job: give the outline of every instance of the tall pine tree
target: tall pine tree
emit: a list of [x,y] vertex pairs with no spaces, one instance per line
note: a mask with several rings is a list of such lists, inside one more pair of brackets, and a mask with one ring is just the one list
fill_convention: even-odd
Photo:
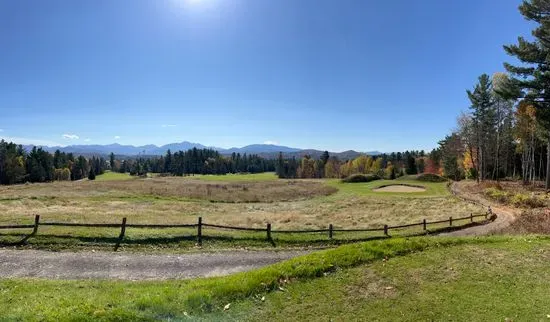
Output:
[[466,91],[471,102],[472,118],[474,129],[475,142],[477,153],[478,153],[477,172],[479,174],[478,178],[485,179],[486,175],[488,154],[488,138],[493,132],[495,120],[494,105],[492,93],[492,82],[488,74],[483,74],[479,77],[479,81],[475,86],[473,91]]
[[[518,7],[524,18],[537,24],[536,28],[532,31],[533,41],[529,41],[522,37],[518,37],[518,44],[503,46],[507,53],[517,58],[523,63],[520,67],[508,63],[504,63],[505,69],[517,78],[512,79],[515,86],[510,87],[510,92],[514,92],[518,88],[523,90],[523,98],[531,103],[536,107],[537,111],[538,120],[540,120],[548,133],[547,144],[547,151],[550,151],[550,42],[550,0],[526,0]],[[546,189],[550,189],[550,153],[547,154]]]

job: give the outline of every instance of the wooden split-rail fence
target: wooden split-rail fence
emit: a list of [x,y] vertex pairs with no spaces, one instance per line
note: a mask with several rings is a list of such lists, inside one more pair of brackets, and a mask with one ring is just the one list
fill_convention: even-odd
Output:
[[295,234],[326,233],[329,239],[333,239],[335,233],[356,232],[383,232],[384,236],[390,237],[390,231],[400,229],[415,227],[422,227],[422,231],[427,232],[429,225],[439,225],[448,223],[448,225],[438,228],[460,228],[461,226],[457,226],[457,222],[469,221],[462,226],[467,226],[473,224],[476,218],[483,218],[483,221],[478,223],[487,222],[496,218],[489,207],[487,213],[456,218],[450,217],[446,219],[435,221],[428,221],[425,219],[419,222],[408,224],[391,226],[385,225],[375,228],[355,228],[349,229],[339,228],[335,228],[333,224],[329,224],[326,229],[283,230],[274,229],[270,223],[267,223],[265,228],[240,227],[214,224],[210,224],[203,222],[202,217],[198,217],[197,223],[191,224],[146,224],[128,223],[126,217],[122,219],[122,223],[100,223],[96,224],[86,223],[54,222],[40,222],[40,215],[35,216],[34,224],[26,224],[0,225],[0,230],[5,229],[21,229],[32,228],[32,236],[37,234],[40,226],[48,226],[106,228],[120,228],[117,246],[122,242],[128,228],[154,229],[175,228],[196,228],[196,239],[198,244],[202,246],[203,236],[203,228],[256,232],[264,232],[267,240],[271,241],[273,234]]

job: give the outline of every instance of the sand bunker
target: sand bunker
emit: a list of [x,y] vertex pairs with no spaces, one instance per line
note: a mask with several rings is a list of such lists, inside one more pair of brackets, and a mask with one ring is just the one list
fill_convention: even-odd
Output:
[[426,189],[422,187],[418,186],[402,185],[397,185],[399,184],[395,185],[382,186],[378,188],[373,189],[373,191],[380,192],[390,192],[407,193],[422,192],[426,191]]

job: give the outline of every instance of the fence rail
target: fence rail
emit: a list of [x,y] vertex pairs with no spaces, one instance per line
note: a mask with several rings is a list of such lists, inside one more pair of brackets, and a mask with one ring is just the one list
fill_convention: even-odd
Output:
[[229,230],[260,232],[265,232],[268,240],[272,241],[272,234],[328,233],[328,238],[333,239],[335,232],[383,232],[384,235],[391,237],[389,234],[390,230],[396,230],[418,226],[422,226],[422,231],[428,232],[428,225],[432,225],[448,223],[447,227],[460,228],[460,226],[453,226],[453,222],[468,220],[473,224],[475,218],[484,218],[483,222],[490,220],[494,220],[495,216],[489,206],[487,213],[456,218],[450,217],[447,219],[428,222],[425,218],[420,222],[393,226],[385,225],[375,228],[334,228],[333,224],[329,224],[327,229],[281,230],[272,230],[272,226],[269,222],[265,228],[259,228],[230,226],[204,223],[199,216],[197,224],[128,224],[125,216],[120,224],[108,223],[99,223],[95,224],[87,223],[53,222],[40,222],[40,215],[36,215],[34,224],[30,224],[0,225],[0,230],[5,229],[21,229],[34,228],[30,236],[36,235],[40,226],[88,227],[120,228],[120,232],[115,250],[119,247],[125,235],[127,228],[150,228],[154,229],[173,228],[197,228],[197,244],[202,245],[203,228],[211,228]]
[[247,231],[254,231],[258,232],[265,231],[267,230],[263,228],[252,228],[244,227],[228,226],[212,224],[208,224],[202,223],[202,226],[205,227],[217,228],[224,229],[232,230]]
[[54,222],[42,222],[44,223],[39,223],[40,226],[56,226],[77,227],[94,227],[113,228],[118,228],[122,225],[118,224],[96,224],[78,223],[74,223]]

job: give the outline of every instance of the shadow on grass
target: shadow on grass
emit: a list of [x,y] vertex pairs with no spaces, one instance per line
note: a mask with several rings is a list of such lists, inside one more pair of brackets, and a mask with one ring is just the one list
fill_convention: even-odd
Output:
[[444,233],[448,233],[456,231],[462,230],[473,227],[482,226],[487,224],[493,221],[493,220],[488,219],[483,221],[469,223],[458,226],[454,226],[444,227],[436,229],[429,231],[428,235],[436,235]]
[[[28,246],[47,249],[56,248],[68,248],[76,246],[100,246],[113,247],[116,251],[119,247],[130,246],[157,246],[168,245],[177,246],[183,243],[189,243],[191,247],[197,245],[197,237],[192,235],[173,236],[167,237],[126,238],[121,241],[118,237],[97,237],[62,235],[54,235],[50,234],[46,235],[26,235],[21,239],[21,233],[0,233],[0,247],[13,246],[23,247]],[[249,236],[226,236],[202,235],[202,241],[203,245],[214,244],[218,244],[250,246],[270,246],[274,247],[281,246],[336,246],[348,243],[389,238],[389,236],[372,236],[348,238],[343,237],[331,239],[326,237],[312,238],[283,238],[275,237],[270,240],[261,237]],[[30,237],[34,239],[29,241]]]
[[23,246],[27,244],[29,239],[34,236],[35,236],[35,232],[31,232],[30,234],[12,233],[0,233],[0,238],[4,236],[9,236],[8,239],[12,239],[15,241],[6,240],[8,241],[2,240],[0,240],[0,247],[19,246]]

